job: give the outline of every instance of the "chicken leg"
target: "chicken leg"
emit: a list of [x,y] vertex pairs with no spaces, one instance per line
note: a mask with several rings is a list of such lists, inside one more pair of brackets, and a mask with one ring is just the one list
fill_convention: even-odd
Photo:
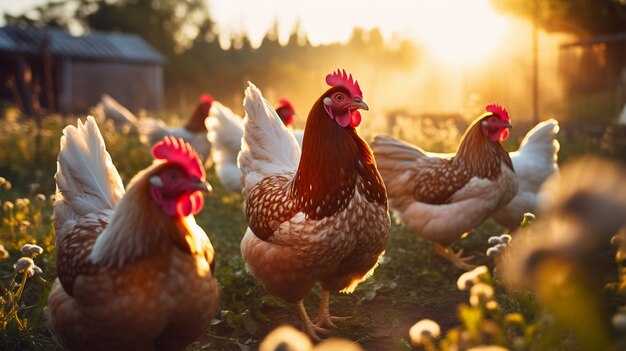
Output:
[[323,326],[331,328],[336,328],[337,326],[332,321],[344,321],[350,318],[349,316],[345,317],[331,316],[329,310],[329,298],[330,294],[328,290],[322,288],[320,298],[320,306],[318,314],[314,320],[315,325],[319,327]]
[[448,246],[444,246],[438,243],[434,243],[435,253],[445,259],[452,263],[453,266],[459,269],[467,271],[474,269],[477,266],[466,262],[474,258],[474,256],[463,257],[463,249],[461,249],[457,252],[455,252]]
[[327,329],[322,328],[312,322],[307,313],[302,299],[297,303],[298,311],[303,323],[302,327],[303,331],[307,333],[314,341],[321,341],[321,340],[317,333],[327,333],[331,332]]

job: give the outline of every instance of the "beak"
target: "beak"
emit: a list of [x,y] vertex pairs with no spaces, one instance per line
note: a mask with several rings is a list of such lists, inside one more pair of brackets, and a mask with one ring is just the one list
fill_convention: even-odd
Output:
[[367,104],[361,99],[357,97],[358,98],[354,98],[354,103],[350,105],[350,108],[353,109],[361,109],[367,111],[369,111],[369,108]]
[[200,191],[208,193],[206,194],[210,194],[212,193],[212,189],[211,185],[207,182],[198,178],[194,178],[187,186],[187,190],[192,191]]
[[514,128],[513,127],[513,126],[510,122],[506,121],[502,123],[502,127],[510,129]]

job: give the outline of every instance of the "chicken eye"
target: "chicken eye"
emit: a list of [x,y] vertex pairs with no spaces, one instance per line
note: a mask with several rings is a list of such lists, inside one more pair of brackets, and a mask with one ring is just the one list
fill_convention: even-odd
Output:
[[335,96],[335,100],[339,102],[343,101],[344,99],[344,98],[343,94],[338,94]]
[[166,176],[169,181],[176,181],[179,177],[180,176],[176,173],[170,172],[171,173],[167,173]]

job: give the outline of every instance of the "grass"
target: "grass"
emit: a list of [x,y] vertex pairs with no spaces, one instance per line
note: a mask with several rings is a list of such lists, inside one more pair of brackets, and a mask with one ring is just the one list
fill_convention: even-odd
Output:
[[[461,273],[433,254],[432,244],[405,230],[403,226],[393,221],[386,255],[372,278],[361,284],[353,294],[335,294],[331,296],[331,312],[339,316],[351,315],[352,319],[341,323],[331,335],[356,341],[367,350],[413,350],[407,330],[416,322],[426,318],[434,320],[442,327],[444,336],[429,346],[442,349],[460,342],[469,335],[482,342],[483,329],[495,330],[491,341],[517,350],[527,349],[518,345],[533,345],[539,350],[568,344],[567,331],[558,326],[541,310],[532,294],[507,294],[497,280],[486,279],[485,283],[493,287],[500,307],[494,311],[487,308],[485,304],[468,305],[469,292],[457,289],[456,282]],[[0,261],[0,350],[52,350],[62,348],[46,326],[43,310],[51,284],[56,276],[51,202],[50,197],[54,190],[53,176],[62,126],[75,122],[75,118],[52,117],[45,121],[43,133],[38,136],[34,122],[6,121],[0,125],[0,151],[0,174],[7,180],[0,187],[0,241],[9,255]],[[243,215],[241,195],[225,191],[210,168],[207,176],[214,189],[213,195],[206,200],[204,209],[195,219],[207,233],[215,248],[217,256],[216,276],[222,288],[221,310],[204,336],[190,346],[188,350],[256,350],[260,341],[272,330],[284,322],[299,326],[299,320],[294,306],[268,295],[245,270],[239,251],[239,244],[247,226]],[[116,133],[110,125],[101,125],[109,152],[125,183],[139,170],[150,164],[149,150],[132,134],[123,135]],[[464,248],[467,254],[476,256],[474,263],[493,266],[492,260],[485,255],[488,236],[501,234],[503,230],[494,221],[487,221],[469,236],[455,244],[455,249]],[[16,272],[13,266],[23,254],[19,249],[25,244],[38,244],[44,251],[32,259],[42,273],[29,276],[28,272]],[[319,288],[314,288],[304,302],[312,314],[319,302]],[[558,331],[541,338],[537,337],[537,329]],[[595,152],[593,148],[583,145],[578,153]]]

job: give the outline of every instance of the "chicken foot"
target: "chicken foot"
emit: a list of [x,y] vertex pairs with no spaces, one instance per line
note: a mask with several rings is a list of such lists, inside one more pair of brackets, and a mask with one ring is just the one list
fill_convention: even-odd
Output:
[[320,307],[317,315],[314,320],[315,325],[319,327],[323,326],[331,328],[335,328],[337,327],[333,322],[343,321],[347,320],[352,317],[347,316],[345,317],[331,316],[329,310],[329,300],[330,294],[328,290],[322,288],[320,298]]
[[322,340],[316,333],[321,333],[326,334],[330,332],[329,330],[320,327],[312,322],[307,313],[302,299],[297,303],[298,311],[303,323],[302,327],[303,331],[307,333],[313,340],[318,342]]
[[477,266],[467,262],[475,257],[473,256],[463,257],[463,249],[461,249],[457,252],[454,252],[450,247],[442,245],[438,243],[434,243],[435,253],[445,259],[452,263],[453,266],[457,268],[462,270],[469,271],[477,267]]

